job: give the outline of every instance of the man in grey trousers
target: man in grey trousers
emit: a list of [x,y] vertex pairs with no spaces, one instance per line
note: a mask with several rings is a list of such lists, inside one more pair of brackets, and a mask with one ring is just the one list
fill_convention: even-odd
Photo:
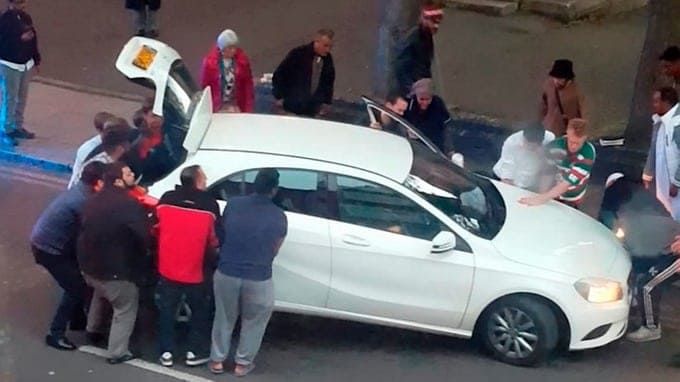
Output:
[[27,0],[6,0],[8,7],[0,16],[0,145],[13,146],[17,145],[17,139],[32,139],[36,135],[23,127],[24,113],[27,97],[31,69],[40,65],[41,59],[37,43],[37,35],[31,17],[24,11]]
[[221,247],[218,268],[214,275],[215,315],[212,332],[212,341],[209,368],[216,375],[224,372],[223,364],[230,350],[232,333],[237,319],[241,315],[241,327],[239,343],[236,352],[234,374],[239,377],[248,374],[254,367],[254,359],[258,351],[274,306],[274,292],[272,278],[272,263],[287,233],[287,219],[283,211],[273,203],[272,199],[278,191],[279,173],[274,169],[263,169],[258,172],[254,182],[255,194],[230,199],[224,213],[222,227],[224,234],[224,241]]
[[108,344],[108,363],[118,364],[135,358],[128,348],[130,335],[133,331],[137,315],[139,292],[135,282],[140,278],[140,267],[151,241],[151,226],[145,210],[128,192],[129,188],[134,185],[134,174],[126,164],[115,162],[107,165],[104,176],[104,189],[88,201],[83,210],[82,221],[82,228],[77,245],[77,257],[85,280],[94,290],[88,316],[87,331],[92,334],[103,334],[102,321],[102,305],[104,300],[108,301],[114,309]]

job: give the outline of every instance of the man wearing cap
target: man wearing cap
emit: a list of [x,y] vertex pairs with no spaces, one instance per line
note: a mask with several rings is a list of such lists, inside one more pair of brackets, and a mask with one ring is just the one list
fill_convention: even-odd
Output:
[[543,176],[547,163],[547,159],[545,155],[544,146],[556,139],[553,133],[545,131],[544,127],[539,123],[533,123],[527,125],[521,130],[509,136],[505,141],[503,145],[500,158],[493,168],[494,174],[505,183],[511,184],[521,188],[536,192],[542,191],[542,184]]
[[433,94],[433,86],[431,78],[424,78],[417,81],[413,84],[408,102],[408,107],[404,114],[404,118],[411,123],[419,130],[444,153],[451,153],[453,149],[450,137],[450,127],[452,119],[443,100],[438,96]]
[[559,59],[554,62],[548,78],[543,85],[542,90],[542,95],[540,117],[546,129],[552,132],[558,137],[562,136],[566,133],[566,129],[568,121],[575,118],[585,118],[586,112],[584,98],[579,88],[575,82],[575,77],[572,61],[565,59]]
[[654,113],[652,138],[645,167],[642,176],[646,187],[650,187],[652,181],[655,181],[657,198],[666,208],[676,221],[680,221],[680,197],[678,197],[678,190],[680,186],[680,109],[678,103],[678,93],[672,87],[664,87],[654,92],[652,106]]
[[662,64],[662,68],[663,74],[672,79],[672,83],[670,85],[677,90],[680,85],[680,48],[677,46],[670,46],[663,52],[659,58]]
[[26,0],[7,0],[8,9],[0,14],[0,143],[9,146],[17,146],[17,139],[33,139],[36,135],[23,127],[25,109],[30,78],[30,72],[33,67],[37,69],[41,62],[41,56],[38,50],[37,36],[31,16],[24,11],[26,4]]
[[438,30],[444,14],[443,10],[444,6],[443,1],[431,0],[427,0],[422,3],[419,24],[408,32],[404,39],[399,44],[397,50],[396,57],[393,63],[396,83],[392,87],[404,94],[409,94],[412,84],[422,78],[433,78],[431,68],[434,57],[434,35]]
[[214,112],[238,112],[251,113],[254,108],[254,85],[249,58],[239,46],[239,38],[233,30],[225,29],[217,38],[216,44],[203,60],[201,74],[201,87],[210,86]]
[[277,106],[287,112],[300,115],[313,117],[327,113],[333,99],[335,75],[334,63],[331,53],[334,36],[334,32],[330,29],[320,29],[316,34],[313,42],[292,49],[275,70],[272,80],[273,92]]

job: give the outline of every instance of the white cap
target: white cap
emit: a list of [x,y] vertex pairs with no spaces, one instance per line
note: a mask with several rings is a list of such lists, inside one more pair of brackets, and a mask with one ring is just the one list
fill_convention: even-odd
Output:
[[222,50],[228,47],[237,45],[239,41],[238,37],[234,31],[229,29],[227,29],[220,33],[217,39],[217,45],[220,50]]

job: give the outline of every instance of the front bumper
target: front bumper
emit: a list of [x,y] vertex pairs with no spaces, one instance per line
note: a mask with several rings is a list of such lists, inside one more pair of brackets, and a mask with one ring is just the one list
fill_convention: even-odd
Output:
[[578,311],[578,317],[571,317],[570,321],[571,329],[571,338],[569,350],[580,350],[600,347],[612,342],[622,337],[626,332],[628,323],[630,303],[630,293],[627,293],[623,300],[614,303],[602,304],[595,304],[589,303],[583,300],[582,306]]

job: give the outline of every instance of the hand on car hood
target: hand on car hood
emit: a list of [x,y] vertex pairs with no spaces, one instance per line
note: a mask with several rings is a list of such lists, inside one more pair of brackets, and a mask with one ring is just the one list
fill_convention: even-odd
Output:
[[498,235],[492,241],[501,254],[515,261],[537,267],[578,277],[610,277],[614,263],[621,257],[627,258],[627,254],[614,234],[603,225],[579,211],[556,202],[550,202],[544,205],[532,207],[520,204],[517,200],[532,193],[498,182],[494,182],[506,203],[507,215],[505,223]]

